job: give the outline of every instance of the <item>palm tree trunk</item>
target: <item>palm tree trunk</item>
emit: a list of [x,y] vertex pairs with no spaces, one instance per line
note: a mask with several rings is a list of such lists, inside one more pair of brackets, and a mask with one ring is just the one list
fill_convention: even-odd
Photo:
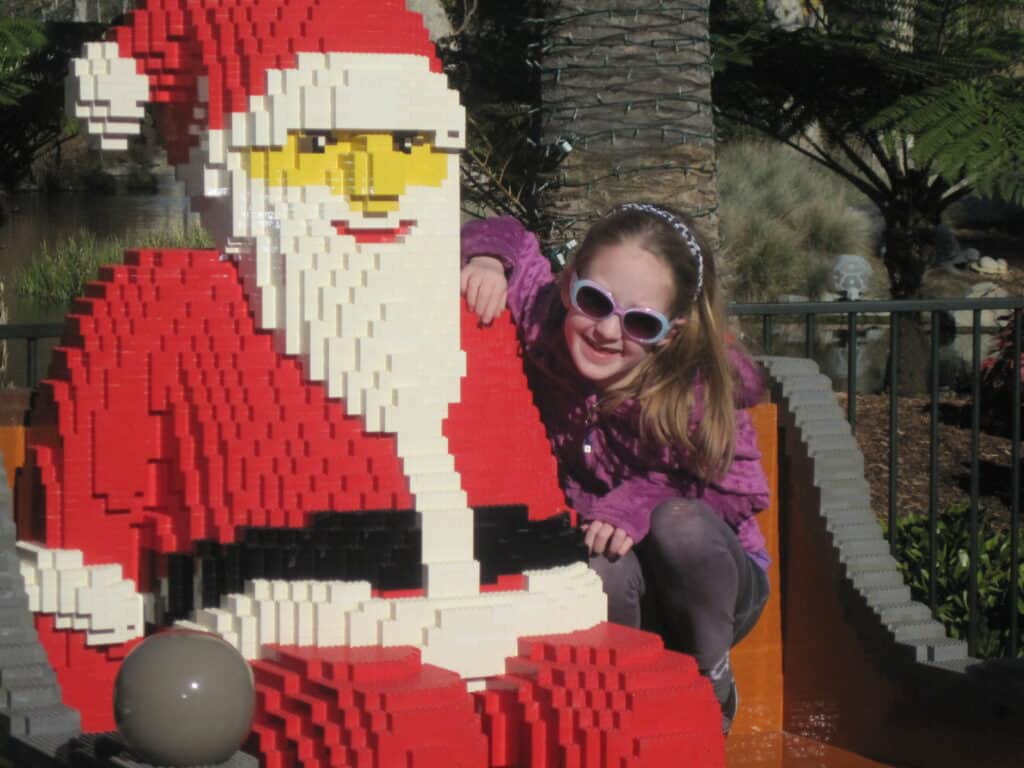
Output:
[[947,202],[942,198],[947,186],[940,180],[930,180],[927,171],[918,169],[906,169],[892,180],[892,194],[887,204],[881,210],[885,224],[883,239],[885,248],[884,261],[889,275],[892,296],[896,299],[915,298],[920,291],[926,270],[934,264],[935,231]]
[[542,86],[542,137],[551,152],[564,156],[560,163],[546,169],[538,199],[547,228],[547,239],[557,243],[580,238],[590,222],[614,204],[630,200],[645,200],[674,206],[694,217],[704,236],[717,243],[717,199],[710,87],[711,75],[707,3],[672,0],[552,0],[547,5]]

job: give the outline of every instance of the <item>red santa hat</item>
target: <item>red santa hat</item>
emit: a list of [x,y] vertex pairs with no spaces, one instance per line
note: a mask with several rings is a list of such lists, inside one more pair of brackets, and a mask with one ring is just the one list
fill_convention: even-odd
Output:
[[[294,70],[300,53],[404,54],[424,58],[430,71],[438,74],[441,68],[420,14],[410,11],[403,0],[145,0],[140,8],[130,13],[128,23],[109,31],[107,42],[87,44],[84,57],[73,64],[73,87],[69,88],[72,115],[85,119],[89,132],[100,135],[104,148],[126,148],[128,134],[137,133],[146,100],[165,104],[161,118],[171,164],[183,163],[203,132],[228,128],[232,114],[252,111],[252,98],[267,94],[269,70]],[[447,133],[448,138],[461,142],[464,137]]]

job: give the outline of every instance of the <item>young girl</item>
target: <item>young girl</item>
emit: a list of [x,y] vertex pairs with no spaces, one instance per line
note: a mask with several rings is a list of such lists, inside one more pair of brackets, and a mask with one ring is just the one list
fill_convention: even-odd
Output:
[[609,621],[661,630],[669,648],[693,654],[723,707],[723,731],[728,731],[738,703],[728,650],[753,627],[766,601],[768,557],[754,515],[768,504],[768,490],[751,422],[742,408],[759,401],[763,385],[758,369],[742,350],[727,342],[724,312],[712,258],[681,215],[663,207],[632,202],[615,208],[593,226],[570,264],[556,280],[534,237],[511,217],[471,222],[462,230],[462,290],[471,309],[487,324],[508,305],[525,348],[527,376],[558,461],[561,484],[583,523],[592,566],[600,575],[609,600]]

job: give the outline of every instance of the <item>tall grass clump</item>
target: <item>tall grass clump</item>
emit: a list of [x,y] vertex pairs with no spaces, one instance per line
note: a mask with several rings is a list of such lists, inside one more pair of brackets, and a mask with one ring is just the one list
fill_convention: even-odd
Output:
[[116,236],[98,237],[87,230],[59,240],[52,247],[45,242],[30,262],[16,271],[13,279],[18,294],[32,303],[42,306],[69,305],[77,297],[83,295],[86,282],[96,279],[100,266],[123,263],[124,250],[131,248],[209,248],[212,244],[210,236],[200,228],[192,228],[186,233],[180,229],[168,228],[152,231],[126,242],[123,238]]
[[721,145],[719,152],[718,182],[720,202],[719,214],[723,246],[722,259],[734,300],[770,303],[784,294],[800,294],[813,298],[824,290],[833,258],[842,253],[856,253],[869,258],[874,255],[870,221],[863,196],[841,178],[827,171],[788,147],[778,143],[748,141]]

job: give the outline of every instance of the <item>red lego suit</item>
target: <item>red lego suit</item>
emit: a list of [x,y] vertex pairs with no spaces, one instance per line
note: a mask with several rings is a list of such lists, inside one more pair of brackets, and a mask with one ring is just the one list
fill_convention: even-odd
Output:
[[[323,385],[306,383],[299,361],[275,352],[271,334],[256,331],[235,266],[212,251],[129,251],[124,265],[106,268],[78,302],[33,412],[26,466],[20,481],[16,514],[20,537],[54,548],[83,549],[86,564],[119,562],[141,591],[153,591],[166,554],[188,552],[196,539],[232,542],[238,525],[304,526],[311,511],[409,508],[413,505],[391,435],[364,434],[360,418],[346,415],[343,402],[326,398]],[[420,663],[417,649],[357,649],[277,648],[254,666],[259,697],[253,743],[268,765],[550,765],[668,765],[658,757],[688,749],[698,765],[723,765],[717,705],[691,659],[663,651],[658,637],[602,624],[594,630],[519,644],[522,656],[490,690],[470,696],[456,674]],[[564,509],[553,460],[521,370],[513,328],[506,319],[483,331],[466,311],[462,331],[468,366],[460,403],[452,406],[446,433],[471,506],[528,503],[532,519]],[[133,644],[87,647],[81,632],[54,630],[51,617],[39,615],[36,622],[68,704],[79,708],[89,731],[112,727],[110,696],[118,662]],[[358,711],[362,730],[345,727],[346,715]]]

